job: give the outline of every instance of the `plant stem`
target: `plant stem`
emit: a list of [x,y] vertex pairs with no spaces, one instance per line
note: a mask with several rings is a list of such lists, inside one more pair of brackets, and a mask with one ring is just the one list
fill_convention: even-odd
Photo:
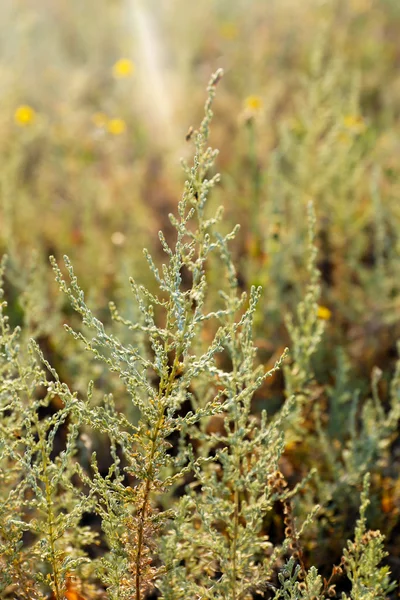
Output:
[[[147,477],[145,486],[142,506],[139,512],[140,518],[138,528],[138,544],[135,565],[135,600],[141,600],[141,579],[142,575],[141,568],[141,561],[144,541],[143,534],[146,521],[152,482],[154,477],[154,472],[153,463],[157,442],[164,417],[165,403],[160,401],[160,410],[158,419],[152,437],[152,443],[147,472]],[[159,388],[159,398],[167,399],[171,391],[173,382],[176,375],[179,361],[178,359],[179,353],[176,353],[172,369],[167,381],[161,380]]]
[[42,460],[46,497],[46,504],[48,520],[48,532],[50,547],[50,552],[53,575],[54,590],[55,600],[62,600],[59,571],[57,564],[53,524],[54,526],[54,514],[52,509],[53,501],[47,472],[48,466],[48,461],[45,446],[45,441],[42,436],[40,436],[41,446]]

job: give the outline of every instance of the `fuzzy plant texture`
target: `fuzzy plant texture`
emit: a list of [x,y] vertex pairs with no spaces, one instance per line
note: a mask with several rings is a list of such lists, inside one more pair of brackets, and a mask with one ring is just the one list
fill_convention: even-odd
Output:
[[[389,599],[396,588],[385,560],[384,535],[366,528],[371,463],[384,459],[386,449],[396,430],[400,414],[400,366],[393,379],[389,413],[381,406],[377,389],[379,373],[375,373],[375,395],[365,406],[341,456],[334,452],[314,401],[317,392],[312,358],[323,337],[324,322],[319,317],[320,276],[316,266],[315,215],[309,205],[308,284],[296,315],[286,321],[293,345],[278,354],[275,363],[266,367],[258,358],[253,329],[262,289],[254,286],[246,293],[241,290],[229,247],[238,228],[225,233],[222,208],[211,214],[207,201],[220,176],[213,171],[217,152],[208,145],[213,100],[223,72],[217,70],[208,84],[205,114],[199,129],[190,134],[195,148],[193,164],[182,163],[187,178],[176,215],[168,215],[176,237],[172,246],[161,231],[159,237],[166,259],[160,268],[146,250],[145,256],[158,288],[157,294],[131,279],[133,303],[126,318],[113,302],[109,305],[115,327],[110,329],[91,311],[67,256],[62,265],[50,258],[57,283],[82,321],[76,329],[66,326],[78,354],[80,346],[90,355],[86,370],[103,365],[82,392],[82,373],[76,365],[78,384],[67,384],[48,359],[42,343],[49,315],[34,312],[36,304],[28,289],[24,302],[33,314],[25,329],[11,327],[7,317],[3,282],[6,260],[1,265],[0,351],[0,598],[88,600],[98,598],[115,600],[155,598],[178,599],[248,600],[252,598],[315,600],[342,595],[343,600]],[[335,496],[351,486],[361,492],[359,517],[355,516],[354,539],[348,541],[339,563],[327,565],[328,576],[310,564],[306,541]],[[282,464],[286,444],[300,444],[310,413],[316,424],[316,442],[330,466],[330,481],[311,470],[289,485]],[[253,399],[258,391],[283,368],[287,395],[279,410],[254,412]],[[344,392],[342,388],[332,391],[331,418],[340,419],[340,411],[349,409],[356,421],[357,398],[350,399]],[[210,264],[219,264],[219,295],[210,292]],[[111,389],[122,384],[125,406],[117,406]],[[100,447],[106,461],[92,449]],[[314,496],[327,503],[315,504]]]

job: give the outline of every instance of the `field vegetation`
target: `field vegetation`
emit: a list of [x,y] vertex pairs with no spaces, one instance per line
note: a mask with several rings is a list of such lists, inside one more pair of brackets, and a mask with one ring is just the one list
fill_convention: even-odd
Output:
[[400,178],[400,5],[398,0],[207,0],[195,3],[179,0],[4,0],[0,7],[0,257],[0,581],[0,599],[109,600],[253,600],[398,599],[400,567]]

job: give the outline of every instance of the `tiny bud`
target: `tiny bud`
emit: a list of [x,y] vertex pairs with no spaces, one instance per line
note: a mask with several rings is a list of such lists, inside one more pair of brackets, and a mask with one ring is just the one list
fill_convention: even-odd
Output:
[[224,73],[223,70],[224,69],[218,69],[216,73],[212,75],[211,85],[216,86],[222,78]]

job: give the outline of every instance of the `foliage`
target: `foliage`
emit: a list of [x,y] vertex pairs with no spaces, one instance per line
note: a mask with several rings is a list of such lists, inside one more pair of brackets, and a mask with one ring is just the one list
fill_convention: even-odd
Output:
[[[8,253],[1,270],[0,427],[0,597],[85,599],[137,597],[232,598],[396,597],[389,580],[399,580],[400,502],[398,425],[400,416],[399,306],[398,101],[398,58],[399,8],[393,0],[222,1],[213,2],[98,0],[94,20],[92,2],[47,3],[39,0],[0,4],[0,84],[3,88],[0,121],[0,254]],[[186,126],[199,120],[204,75],[222,65],[227,74],[214,103],[216,77],[210,85],[205,117],[198,131]],[[183,155],[187,182],[176,213],[175,204],[182,182],[175,155]],[[220,147],[221,180],[215,171],[216,152],[207,146]],[[210,140],[211,103],[216,116]],[[362,488],[362,516],[357,518]]]
[[[293,555],[280,578],[277,596],[308,598],[334,594],[334,585],[323,584],[316,567],[306,568],[301,539],[320,509],[314,505],[298,529],[291,501],[310,485],[307,479],[290,489],[280,468],[285,442],[284,432],[299,423],[312,380],[312,357],[322,337],[322,327],[318,319],[319,282],[314,241],[315,219],[310,211],[309,232],[309,288],[298,310],[299,325],[287,322],[293,339],[293,365],[287,372],[288,399],[274,416],[252,414],[252,401],[257,390],[281,367],[286,351],[270,370],[257,362],[257,349],[253,341],[254,318],[262,289],[251,288],[249,296],[239,292],[238,278],[228,247],[237,230],[222,236],[215,228],[223,216],[220,208],[212,218],[207,216],[207,200],[220,175],[207,179],[217,153],[207,146],[215,89],[223,73],[217,71],[210,81],[204,117],[199,129],[193,133],[195,148],[193,167],[183,163],[187,178],[177,217],[170,215],[177,239],[172,248],[160,231],[159,238],[168,260],[159,270],[148,251],[145,255],[159,289],[157,295],[131,279],[131,287],[138,309],[134,322],[121,316],[113,302],[110,307],[113,320],[131,332],[133,343],[122,341],[105,327],[88,306],[69,259],[65,257],[66,276],[52,257],[56,280],[83,321],[79,331],[65,325],[68,332],[122,381],[137,418],[132,420],[116,407],[112,394],[106,394],[102,402],[93,403],[94,381],[90,382],[85,396],[69,390],[34,339],[21,351],[19,328],[11,329],[1,304],[2,413],[1,444],[2,503],[0,517],[2,576],[2,597],[39,598],[48,588],[56,600],[77,593],[73,577],[81,581],[82,592],[91,597],[105,594],[111,599],[145,598],[155,585],[165,599],[190,597],[240,599],[267,590],[281,560],[289,553]],[[355,540],[344,552],[343,563],[352,583],[352,597],[358,598],[365,586],[383,597],[392,590],[388,567],[381,567],[383,535],[379,532],[366,532],[365,520],[368,490],[365,486]],[[213,254],[225,268],[218,305],[210,308],[208,263]],[[85,441],[97,431],[107,438],[111,463],[104,473],[95,453],[84,451]],[[362,413],[366,423],[369,409],[387,425],[381,438],[388,440],[398,420],[397,403],[387,418],[380,407],[375,384],[372,405]],[[272,542],[269,529],[278,505],[283,509],[284,536],[280,542]],[[89,514],[99,518],[101,531],[83,524]],[[170,495],[189,476],[191,483],[177,499]],[[98,558],[90,557],[90,548],[99,541],[105,546]],[[360,450],[350,444],[349,455],[356,457]],[[33,306],[27,291],[25,307]],[[364,448],[362,435],[356,442]]]

